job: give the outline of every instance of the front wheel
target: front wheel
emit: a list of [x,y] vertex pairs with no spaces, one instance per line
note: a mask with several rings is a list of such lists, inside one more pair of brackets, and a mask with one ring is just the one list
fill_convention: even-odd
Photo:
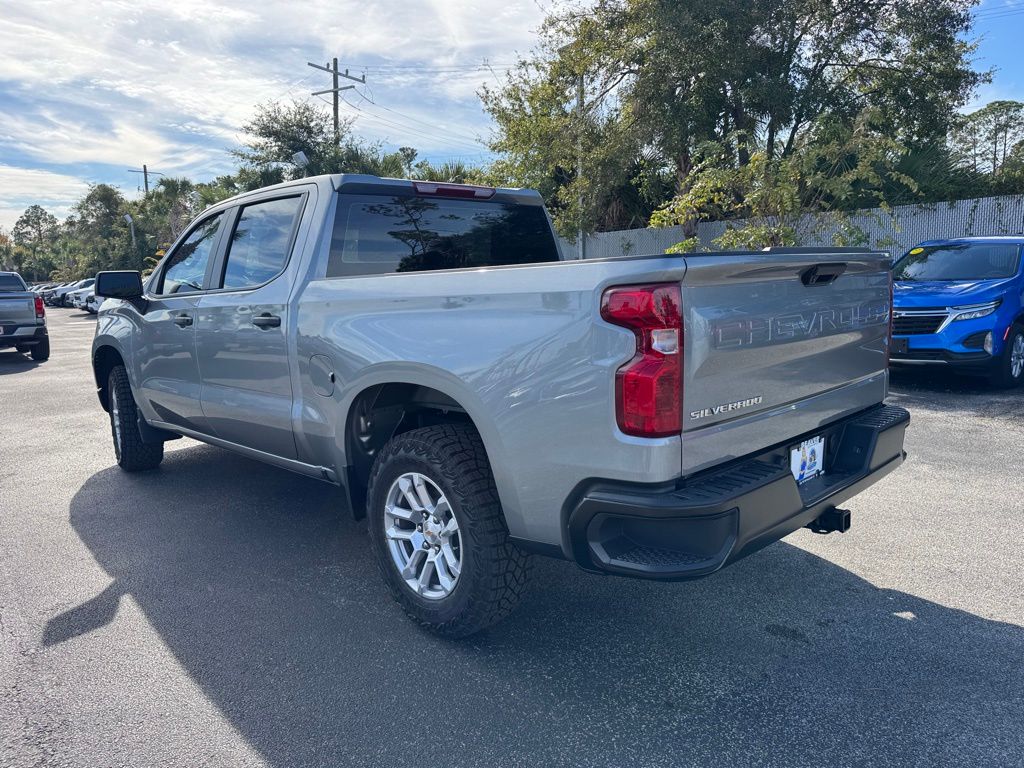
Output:
[[389,591],[410,617],[425,628],[445,637],[467,637],[501,620],[514,609],[526,587],[530,558],[509,540],[485,450],[477,432],[467,425],[441,425],[406,432],[392,439],[379,453],[371,473],[367,498],[367,515],[372,546]]
[[991,379],[993,385],[1000,388],[1009,388],[1018,387],[1024,384],[1024,325],[1015,323],[1011,328],[1006,340],[1002,355],[994,361],[995,367]]
[[119,466],[126,471],[131,472],[154,469],[161,463],[164,450],[163,443],[145,443],[142,438],[138,420],[139,416],[127,372],[124,366],[118,365],[111,370],[108,381],[109,412],[116,459]]

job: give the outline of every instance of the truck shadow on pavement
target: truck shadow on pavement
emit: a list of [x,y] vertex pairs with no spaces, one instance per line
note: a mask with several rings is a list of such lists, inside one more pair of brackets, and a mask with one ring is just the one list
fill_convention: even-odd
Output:
[[0,350],[0,376],[18,373],[31,370],[41,364],[31,359],[27,354],[20,353],[12,349]]
[[205,446],[170,451],[159,471],[137,476],[110,467],[91,477],[71,501],[70,523],[113,582],[98,596],[51,619],[41,635],[44,646],[72,644],[84,633],[108,631],[126,594],[139,606],[183,668],[243,737],[272,765],[409,765],[421,760],[456,765],[813,765],[1008,764],[1024,755],[1020,716],[1024,693],[1024,630],[874,585],[824,559],[782,542],[704,581],[680,584],[647,583],[588,575],[565,563],[538,560],[531,592],[511,619],[480,636],[459,643],[442,641],[417,630],[388,598],[371,557],[363,525],[351,521],[338,490]]

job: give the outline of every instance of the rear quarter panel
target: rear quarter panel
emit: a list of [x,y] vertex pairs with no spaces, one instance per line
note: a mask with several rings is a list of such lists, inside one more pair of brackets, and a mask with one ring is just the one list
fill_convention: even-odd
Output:
[[[447,394],[465,409],[482,435],[511,534],[553,544],[561,543],[560,511],[567,497],[581,481],[593,477],[656,483],[679,476],[679,437],[641,441],[618,432],[614,410],[614,371],[634,354],[633,334],[603,322],[599,316],[600,295],[607,285],[682,279],[682,260],[668,258],[574,262],[518,267],[315,280],[306,286],[297,309],[298,377],[302,387],[299,447],[302,460],[340,468],[345,462],[345,422],[354,399],[368,387],[389,381],[425,385]],[[333,364],[338,384],[329,398],[312,391],[309,368],[312,355],[325,355]]]

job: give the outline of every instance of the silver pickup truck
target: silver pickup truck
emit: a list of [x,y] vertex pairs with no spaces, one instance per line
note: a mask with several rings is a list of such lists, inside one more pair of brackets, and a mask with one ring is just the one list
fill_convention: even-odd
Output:
[[100,403],[109,413],[117,462],[129,472],[158,466],[165,440],[184,435],[346,488],[354,515],[367,518],[371,544],[391,593],[416,622],[446,636],[468,635],[506,616],[524,590],[531,553],[567,558],[589,571],[668,580],[703,577],[805,525],[821,532],[846,530],[850,513],[838,506],[901,464],[907,411],[882,404],[887,394],[892,280],[885,255],[857,250],[786,250],[563,261],[539,194],[526,191],[337,175],[305,179],[241,195],[208,209],[185,231],[145,282],[136,272],[101,272],[94,287],[103,296],[92,353]]
[[0,349],[14,347],[19,353],[29,353],[34,360],[41,362],[49,358],[50,348],[43,301],[39,295],[29,290],[20,275],[15,272],[0,272]]

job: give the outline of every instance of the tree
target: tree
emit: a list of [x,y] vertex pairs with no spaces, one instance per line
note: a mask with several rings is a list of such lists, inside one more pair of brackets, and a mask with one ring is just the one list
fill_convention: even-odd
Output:
[[1001,100],[991,102],[984,107],[958,119],[954,125],[951,133],[953,146],[965,166],[976,172],[986,172],[997,176],[1010,157],[1014,149],[1024,138],[1024,102]]
[[20,265],[15,260],[15,246],[13,240],[0,228],[0,270],[11,271],[20,271]]
[[[410,148],[403,148],[395,152],[385,152],[380,144],[364,142],[351,133],[351,121],[341,121],[339,140],[335,141],[332,115],[313,103],[295,102],[288,105],[273,102],[257,107],[256,115],[242,129],[248,137],[245,148],[233,152],[243,163],[235,177],[235,182],[243,191],[287,180],[328,173],[363,173],[382,176],[400,177],[406,175],[410,161]],[[301,167],[293,160],[299,151],[305,155],[307,163]]]
[[12,231],[12,236],[14,244],[24,249],[27,253],[25,258],[33,270],[41,266],[45,256],[52,245],[58,231],[58,223],[56,217],[38,205],[31,205],[17,220]]
[[[561,229],[595,228],[614,190],[622,190],[624,180],[643,190],[629,171],[642,156],[654,155],[649,180],[670,172],[675,194],[685,196],[690,190],[700,148],[710,142],[719,147],[735,170],[748,165],[755,152],[763,153],[767,173],[777,158],[788,158],[812,143],[824,123],[851,126],[868,111],[885,122],[883,133],[910,148],[944,140],[950,116],[987,75],[971,68],[972,45],[965,41],[975,0],[861,0],[845,3],[823,0],[721,0],[714,4],[656,0],[599,0],[594,7],[577,6],[549,15],[542,30],[540,47],[511,73],[506,87],[482,90],[481,98],[499,128],[492,149],[501,153],[504,172],[550,192]],[[584,108],[575,107],[580,78],[585,80]],[[578,154],[583,154],[583,175],[575,172]]]
[[[729,147],[711,143],[702,148],[693,176],[694,182],[686,193],[678,195],[651,216],[653,226],[671,226],[685,221],[726,220],[726,230],[711,244],[718,248],[759,248],[795,244],[826,226],[838,226],[837,245],[847,245],[860,238],[843,211],[884,203],[882,190],[890,183],[914,190],[915,182],[897,169],[905,149],[900,143],[881,134],[870,113],[863,114],[851,128],[838,121],[822,128],[813,140],[801,141],[789,155],[772,157],[763,149],[754,150],[745,166],[731,163]],[[682,252],[695,250],[701,246],[693,235],[669,250]]]
[[197,213],[200,198],[195,184],[185,177],[164,177],[159,180],[146,200],[152,216],[157,220],[153,224],[160,242],[169,242],[174,240]]
[[[242,168],[264,173],[272,172],[277,181],[332,172],[333,165],[337,162],[338,146],[335,142],[332,118],[326,111],[310,103],[296,101],[288,104],[273,102],[258,107],[255,115],[241,130],[249,137],[244,148],[231,152],[242,161]],[[341,121],[340,135],[342,142],[349,137],[351,121]],[[292,158],[300,151],[306,156],[308,163],[304,168],[298,166]]]

